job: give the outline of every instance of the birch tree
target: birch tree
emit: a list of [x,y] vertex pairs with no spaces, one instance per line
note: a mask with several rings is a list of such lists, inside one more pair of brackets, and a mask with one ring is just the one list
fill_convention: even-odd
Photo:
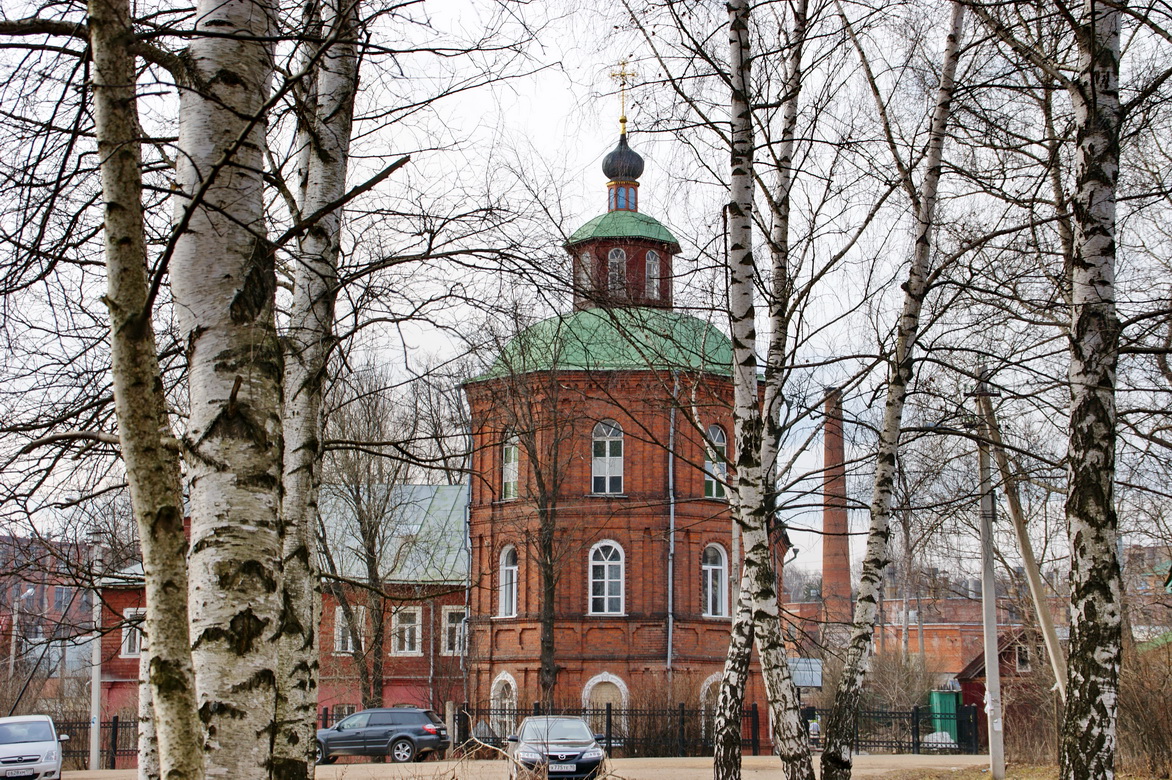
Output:
[[728,206],[730,283],[728,297],[733,359],[735,468],[735,489],[730,497],[732,512],[743,539],[745,561],[736,613],[717,704],[715,779],[740,777],[740,712],[749,660],[749,645],[756,635],[774,729],[775,748],[782,760],[783,774],[789,778],[813,778],[804,725],[798,716],[798,701],[790,674],[780,625],[775,575],[766,525],[767,507],[761,460],[764,428],[758,398],[754,289],[757,278],[752,236],[753,189],[753,122],[751,104],[751,78],[750,6],[746,0],[729,2],[730,115],[732,122],[730,153],[730,198]]
[[139,533],[145,579],[146,632],[151,638],[151,651],[144,655],[160,758],[159,775],[168,780],[202,777],[202,728],[196,716],[195,682],[189,644],[183,508],[177,441],[171,432],[157,355],[147,271],[135,71],[129,3],[124,0],[94,0],[89,5],[89,38],[94,63],[93,88],[98,155],[100,160],[108,289],[106,300],[110,315],[112,371],[121,449]]
[[298,222],[321,215],[300,237],[293,277],[293,295],[289,315],[290,326],[285,340],[283,425],[284,435],[281,522],[282,548],[282,622],[280,635],[274,768],[283,777],[295,780],[311,776],[315,739],[316,689],[320,650],[320,583],[315,545],[322,430],[321,402],[328,356],[334,337],[333,315],[337,281],[337,262],[341,241],[341,209],[336,207],[345,193],[354,102],[358,85],[357,26],[359,3],[330,1],[305,5],[308,29],[317,30],[324,40],[311,55],[317,60],[304,95],[298,150],[302,166],[294,214]]
[[280,631],[280,541],[278,531],[281,436],[280,414],[281,354],[274,323],[275,259],[265,233],[263,187],[265,114],[273,68],[271,45],[275,9],[262,0],[222,3],[203,0],[196,5],[196,34],[186,54],[201,90],[184,90],[180,97],[178,155],[176,162],[177,234],[170,263],[172,286],[188,356],[190,415],[184,446],[189,467],[191,528],[190,593],[192,643],[201,714],[207,734],[206,773],[240,779],[267,777],[271,770],[278,647],[270,639]]
[[852,772],[851,746],[857,712],[882,593],[882,578],[889,561],[890,519],[895,488],[895,474],[903,411],[915,366],[914,351],[921,327],[920,314],[931,283],[932,232],[948,121],[950,113],[956,70],[960,55],[965,6],[954,2],[936,103],[932,115],[924,162],[925,174],[920,188],[915,187],[910,169],[897,150],[886,119],[883,100],[857,37],[853,38],[860,51],[860,59],[874,93],[876,105],[888,134],[891,154],[903,186],[915,210],[916,226],[915,245],[904,287],[905,293],[890,360],[883,421],[876,455],[870,510],[870,525],[853,617],[853,625],[831,713],[826,723],[821,767],[824,780],[847,780]]

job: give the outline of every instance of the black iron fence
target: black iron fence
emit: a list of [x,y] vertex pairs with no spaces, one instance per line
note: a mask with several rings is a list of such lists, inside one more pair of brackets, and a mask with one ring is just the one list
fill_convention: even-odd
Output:
[[[455,744],[474,744],[478,742],[497,748],[503,747],[509,735],[515,734],[521,719],[530,714],[570,714],[584,717],[596,733],[603,735],[608,754],[617,757],[708,756],[713,754],[713,716],[711,711],[679,705],[668,709],[625,709],[611,706],[595,709],[556,709],[545,713],[537,702],[530,710],[465,707],[457,713]],[[976,754],[979,750],[976,707],[964,706],[954,713],[934,712],[925,706],[907,710],[863,710],[856,719],[853,748],[870,752],[911,753],[943,752]],[[742,711],[741,728],[742,751],[753,755],[767,754],[773,750],[766,714],[755,703]],[[824,722],[829,711],[806,707],[802,714],[807,721]],[[810,743],[815,750],[821,746],[822,734],[819,725],[810,727]]]
[[[108,721],[102,721],[99,725],[100,768],[113,769],[127,762],[117,762],[119,758],[134,760],[137,755],[137,719],[130,719],[114,716]],[[55,722],[58,733],[68,735],[71,739],[62,743],[62,755],[65,769],[88,769],[90,730],[90,721],[85,720]]]

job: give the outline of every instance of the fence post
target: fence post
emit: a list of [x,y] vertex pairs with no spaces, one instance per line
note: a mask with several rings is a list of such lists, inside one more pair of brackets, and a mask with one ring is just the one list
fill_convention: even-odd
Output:
[[681,702],[678,706],[678,743],[677,756],[682,757],[686,755],[685,711],[685,704]]
[[538,700],[533,703],[533,715],[541,715],[541,704]]
[[612,748],[612,713],[613,705],[610,701],[605,703],[605,740],[607,756],[610,757]]
[[911,714],[911,723],[912,751],[913,755],[918,755],[921,751],[920,718],[920,713],[921,709],[918,705],[912,707]]
[[751,751],[754,756],[759,755],[760,742],[759,741],[759,727],[760,723],[758,706],[757,702],[753,702],[751,706]]
[[325,729],[329,727],[329,707],[322,707],[321,712],[321,728]]
[[466,701],[457,716],[459,735],[459,743],[461,744],[471,738],[470,731],[471,715],[470,704]]
[[118,744],[119,719],[117,715],[113,715],[111,721],[110,750],[108,764],[108,769],[112,770],[116,768],[116,760]]

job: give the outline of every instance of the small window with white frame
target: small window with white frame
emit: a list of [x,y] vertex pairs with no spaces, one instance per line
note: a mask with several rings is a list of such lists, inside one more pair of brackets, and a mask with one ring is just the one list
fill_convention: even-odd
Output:
[[418,606],[401,607],[394,612],[392,619],[392,655],[422,655],[422,609]]
[[1019,674],[1028,673],[1032,671],[1031,656],[1031,650],[1029,646],[1024,644],[1018,644],[1016,647],[1016,669]]
[[500,558],[498,604],[498,617],[516,617],[518,607],[518,556],[516,547],[511,545],[502,550]]
[[591,492],[598,495],[609,494],[621,494],[623,490],[624,462],[624,450],[623,430],[619,423],[612,420],[604,420],[595,425],[592,436],[592,477]]
[[590,574],[589,579],[590,591],[589,614],[623,614],[625,607],[625,566],[623,550],[618,544],[612,541],[606,541],[595,544],[590,553]]
[[728,594],[727,561],[724,550],[719,544],[709,544],[703,551],[701,568],[702,574],[703,615],[707,617],[728,617]]
[[650,250],[646,252],[645,265],[645,294],[648,299],[657,301],[660,297],[661,275],[660,255],[654,250]]
[[502,475],[501,500],[512,500],[518,498],[519,470],[519,454],[520,450],[518,437],[511,435],[506,437],[502,450]]
[[727,437],[723,428],[718,425],[711,425],[707,431],[707,440],[706,455],[704,467],[704,497],[709,498],[725,498],[728,469],[727,460]]
[[[350,654],[363,648],[365,644],[366,622],[366,612],[365,607],[350,607],[356,624],[357,632],[355,632],[346,617],[344,607],[336,606],[334,616],[334,652],[340,654]],[[354,633],[358,633],[359,643],[355,642]]]
[[626,252],[620,248],[613,248],[608,254],[608,290],[611,295],[618,296],[626,291]]
[[121,641],[120,656],[125,658],[140,657],[144,644],[143,622],[145,618],[145,609],[128,609],[123,612],[123,620],[121,634]]
[[440,654],[448,656],[465,655],[466,641],[467,613],[465,606],[444,606],[442,612],[442,618],[443,634]]

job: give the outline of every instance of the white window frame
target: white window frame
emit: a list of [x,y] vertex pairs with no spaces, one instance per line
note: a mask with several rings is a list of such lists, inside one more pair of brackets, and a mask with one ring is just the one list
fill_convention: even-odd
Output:
[[125,609],[122,616],[120,651],[120,658],[136,658],[141,657],[145,635],[142,629],[142,621],[145,617],[146,610],[141,608]]
[[659,254],[654,250],[648,250],[646,254],[645,265],[645,294],[648,299],[655,300],[660,300],[662,267]]
[[[618,495],[623,493],[625,441],[622,426],[614,420],[603,420],[596,424],[592,433],[591,456],[591,493],[597,495]],[[598,490],[600,478],[603,490]],[[603,454],[598,455],[600,444]]]
[[625,291],[627,282],[626,277],[626,268],[627,256],[625,250],[617,247],[611,249],[608,254],[607,267],[608,292],[612,295],[620,295]]
[[1022,674],[1032,672],[1032,660],[1033,654],[1030,646],[1018,643],[1015,647],[1015,663],[1016,671]]
[[[441,649],[441,655],[448,656],[462,656],[466,654],[468,612],[464,606],[443,606],[441,613],[441,628],[442,632]],[[460,621],[453,623],[453,616],[458,616]]]
[[340,655],[350,655],[357,649],[364,649],[366,636],[366,608],[362,606],[355,606],[350,608],[356,613],[359,629],[360,648],[354,648],[349,625],[346,619],[343,606],[335,606],[334,619],[334,653]]
[[[391,623],[392,634],[391,639],[391,656],[423,656],[423,639],[422,606],[418,606],[400,607],[393,612]],[[408,647],[405,639],[410,633],[414,633],[413,642],[413,647]],[[413,618],[413,622],[404,624],[403,618],[410,614]]]
[[510,434],[505,440],[502,446],[501,500],[513,500],[518,498],[519,488],[519,461],[520,447],[518,437]]
[[[591,547],[588,559],[588,615],[620,616],[625,615],[625,551],[618,542],[609,539],[600,541]],[[596,562],[596,555],[603,555],[603,548],[610,548],[617,551],[618,559],[600,557]],[[611,609],[611,602],[615,597],[617,588],[618,610]],[[602,609],[598,611],[595,607],[595,598],[602,599]],[[595,596],[595,584],[602,584],[602,594]],[[595,566],[604,567],[600,577],[596,575]],[[617,577],[614,576],[614,569],[617,565]]]
[[[729,616],[728,601],[728,557],[724,549],[721,545],[713,543],[705,546],[701,560],[701,590],[703,602],[702,613],[705,617],[716,617],[725,618]],[[710,563],[706,560],[709,550],[715,551],[719,557],[719,563]]]
[[714,424],[708,428],[704,469],[704,498],[727,499],[726,485],[728,472],[727,441],[727,435],[721,426]]
[[[516,617],[518,612],[518,604],[519,556],[515,545],[508,545],[501,551],[499,559],[498,606],[497,617],[507,618]],[[507,560],[511,552],[513,561],[510,565]]]

